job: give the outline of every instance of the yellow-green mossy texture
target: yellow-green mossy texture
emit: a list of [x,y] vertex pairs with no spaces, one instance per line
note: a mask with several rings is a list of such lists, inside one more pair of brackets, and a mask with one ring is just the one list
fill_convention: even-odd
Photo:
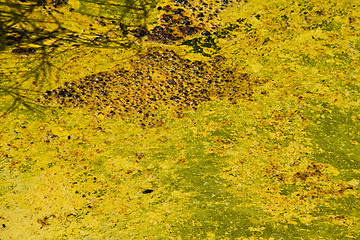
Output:
[[[42,49],[37,42],[25,46],[11,43],[29,34],[21,31],[1,37],[7,44],[0,54],[3,63],[1,67],[0,103],[7,111],[0,116],[0,239],[273,239],[360,239],[360,200],[359,196],[360,166],[359,54],[360,5],[352,1],[249,1],[164,1],[153,4],[140,1],[122,5],[117,1],[101,4],[70,0],[38,8],[23,17],[37,23],[29,26],[60,35],[45,39]],[[127,9],[121,16],[121,24],[115,25],[113,13],[120,8]],[[18,3],[17,8],[26,13],[29,3]],[[60,19],[65,30],[56,30]],[[21,29],[21,25],[12,23],[15,29]],[[48,77],[40,82],[41,74]]]

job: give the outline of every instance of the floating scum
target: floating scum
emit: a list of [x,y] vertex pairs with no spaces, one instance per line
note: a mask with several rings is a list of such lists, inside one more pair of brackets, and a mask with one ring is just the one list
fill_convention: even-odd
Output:
[[[252,93],[251,87],[265,81],[253,80],[248,74],[240,72],[235,68],[224,65],[225,60],[223,56],[218,55],[207,61],[194,61],[180,56],[165,47],[161,48],[148,47],[145,52],[140,54],[128,63],[128,69],[121,69],[111,72],[102,72],[68,83],[56,89],[47,91],[41,100],[45,102],[54,101],[62,106],[84,107],[108,116],[116,114],[127,118],[131,116],[139,116],[141,126],[157,125],[162,122],[162,118],[157,116],[157,111],[161,105],[166,105],[174,116],[182,116],[184,110],[192,109],[196,110],[198,105],[215,97],[228,100],[235,104],[238,97],[250,97]],[[164,12],[160,15],[159,24],[150,29],[142,28],[135,28],[130,31],[135,37],[147,42],[173,43],[198,33],[203,36],[209,36],[217,30],[216,18],[221,10],[227,6],[228,1],[218,3],[197,1],[191,2],[180,0],[172,3],[173,6],[167,5],[156,7],[159,11]]]
[[216,98],[225,99],[235,104],[238,98],[251,98],[252,91],[251,86],[260,84],[260,81],[253,80],[248,74],[239,72],[235,69],[230,69],[221,63],[225,60],[220,56],[216,56],[209,62],[193,61],[182,58],[176,54],[172,50],[148,49],[146,53],[142,54],[130,61],[131,70],[120,69],[113,72],[104,72],[85,77],[74,82],[68,83],[63,86],[45,93],[43,97],[44,102],[52,101],[67,107],[84,107],[99,114],[110,116],[117,114],[126,119],[132,116],[138,117],[141,126],[151,126],[159,124],[162,120],[157,110],[164,105],[175,116],[182,116],[184,111],[191,109],[196,110],[201,103]]
[[[360,218],[358,144],[359,120],[357,83],[345,77],[345,70],[356,79],[358,59],[348,60],[335,54],[334,58],[316,61],[319,57],[309,55],[304,62],[302,45],[285,44],[294,32],[285,32],[282,20],[305,35],[297,40],[328,51],[337,51],[324,35],[341,34],[332,41],[348,41],[347,36],[330,23],[319,25],[314,38],[310,36],[312,16],[337,13],[339,23],[346,14],[345,7],[336,3],[315,1],[294,3],[279,1],[264,3],[256,2],[170,1],[156,5],[159,16],[158,21],[151,25],[130,27],[129,32],[143,49],[121,66],[67,81],[43,92],[37,103],[51,108],[44,110],[47,117],[41,119],[18,112],[5,115],[0,119],[1,158],[0,187],[0,239],[356,239],[360,237],[359,216]],[[266,38],[275,39],[281,36],[284,40],[281,45]],[[358,13],[351,13],[350,19],[357,19]],[[328,74],[336,71],[337,79]],[[269,30],[273,35],[260,35]],[[229,22],[222,24],[221,16]],[[345,51],[343,45],[339,43],[338,48]],[[352,21],[352,29],[359,27]],[[322,3],[325,9],[317,9]],[[308,72],[309,62],[313,68]]]

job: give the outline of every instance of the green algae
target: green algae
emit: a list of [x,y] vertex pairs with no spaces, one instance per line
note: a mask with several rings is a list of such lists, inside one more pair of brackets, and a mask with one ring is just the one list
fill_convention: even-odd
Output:
[[[216,98],[200,103],[196,112],[185,108],[180,118],[170,114],[165,104],[156,109],[163,119],[163,125],[151,128],[139,128],[136,117],[121,117],[91,114],[86,108],[41,108],[42,115],[35,117],[25,110],[14,108],[14,112],[1,116],[0,133],[1,185],[0,192],[0,234],[3,239],[274,239],[359,239],[359,185],[358,133],[359,129],[358,52],[357,36],[359,13],[358,6],[350,2],[314,1],[293,2],[279,1],[255,1],[233,3],[228,10],[221,13],[221,25],[215,34],[216,53],[226,56],[225,64],[265,81],[251,86],[251,98],[236,98],[236,103]],[[53,63],[60,65],[67,61],[71,63],[60,69],[43,86],[34,88],[31,80],[21,87],[29,87],[22,95],[33,96],[89,75],[104,71],[112,72],[116,63],[132,69],[127,59],[135,59],[139,49],[154,45],[153,41],[144,40],[135,48],[114,51],[113,48],[85,46],[53,56]],[[212,54],[212,45],[201,45],[211,50],[199,50],[181,43],[207,38],[199,34],[166,46],[184,57],[206,62]],[[39,56],[25,56],[3,53],[9,65],[1,65],[8,79],[22,79],[8,75],[19,60],[29,64]],[[82,7],[85,20],[90,20]],[[32,95],[30,89],[38,91]]]
[[360,160],[357,158],[359,150],[358,143],[359,140],[357,135],[360,125],[352,119],[359,114],[358,113],[357,109],[352,109],[342,113],[340,109],[327,107],[315,120],[317,124],[312,133],[313,141],[317,146],[319,150],[318,157],[323,161],[337,167],[339,169],[359,169]]

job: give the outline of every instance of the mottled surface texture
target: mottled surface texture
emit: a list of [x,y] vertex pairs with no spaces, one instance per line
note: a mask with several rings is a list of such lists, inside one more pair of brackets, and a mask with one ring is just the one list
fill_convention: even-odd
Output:
[[255,240],[360,239],[360,39],[360,5],[352,1],[306,0],[288,1],[284,0],[208,1],[185,0],[167,1],[128,0],[96,1],[70,0],[66,1],[6,0],[6,4],[1,4],[0,31],[0,209],[0,239],[44,240],[49,239],[94,239]]
[[143,127],[148,124],[152,125],[162,120],[156,117],[158,108],[165,105],[174,116],[182,116],[184,111],[191,109],[196,110],[200,103],[214,99],[224,99],[234,104],[241,98],[251,98],[252,86],[261,83],[251,78],[248,74],[239,72],[238,69],[231,69],[223,65],[224,59],[220,56],[214,56],[212,60],[206,62],[194,61],[182,58],[172,51],[157,49],[151,49],[130,61],[130,70],[121,69],[113,72],[104,72],[88,76],[73,82],[67,83],[62,87],[46,92],[43,97],[44,103],[50,101],[68,107],[84,107],[99,114],[110,116],[117,114],[125,118],[135,116],[140,118],[140,123]]

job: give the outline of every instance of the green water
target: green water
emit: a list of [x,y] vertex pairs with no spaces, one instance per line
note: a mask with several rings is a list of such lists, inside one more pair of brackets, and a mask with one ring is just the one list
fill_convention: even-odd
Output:
[[[359,166],[359,55],[360,5],[347,1],[261,1],[207,2],[188,1],[195,8],[193,16],[184,1],[172,2],[120,1],[91,1],[45,2],[39,7],[35,1],[18,2],[9,0],[1,4],[0,93],[2,111],[0,122],[0,239],[356,239],[360,237]],[[147,49],[153,49],[151,54],[169,49],[179,55],[176,75],[185,78],[198,74],[185,72],[187,59],[204,63],[222,55],[221,66],[214,74],[224,74],[230,70],[242,77],[245,72],[249,78],[240,78],[230,83],[239,90],[239,94],[220,97],[209,95],[209,100],[199,102],[195,109],[181,105],[197,98],[159,103],[154,111],[159,124],[148,127],[139,126],[140,115],[133,114],[109,116],[103,113],[109,109],[91,110],[91,95],[81,107],[68,107],[57,100],[47,102],[37,101],[45,92],[60,87],[69,81],[79,86],[79,79],[101,72],[112,73],[122,67],[132,73],[139,73],[131,59],[148,69],[154,68],[153,82],[175,75],[161,68],[171,68],[168,63],[145,67]],[[166,5],[184,9],[191,27],[200,29],[194,34],[183,34],[178,22],[169,24],[178,38],[165,40],[154,34],[136,38],[136,29],[154,31],[155,26],[168,24],[160,14],[166,14]],[[145,81],[128,91],[130,100],[143,97],[149,88]],[[196,89],[200,76],[193,84],[188,80],[186,88]],[[222,9],[207,22],[207,18],[218,7]],[[122,92],[116,85],[109,90]],[[123,81],[130,81],[125,73]],[[205,17],[196,17],[204,11]],[[250,94],[242,97],[241,91]],[[206,30],[212,35],[201,34]]]

